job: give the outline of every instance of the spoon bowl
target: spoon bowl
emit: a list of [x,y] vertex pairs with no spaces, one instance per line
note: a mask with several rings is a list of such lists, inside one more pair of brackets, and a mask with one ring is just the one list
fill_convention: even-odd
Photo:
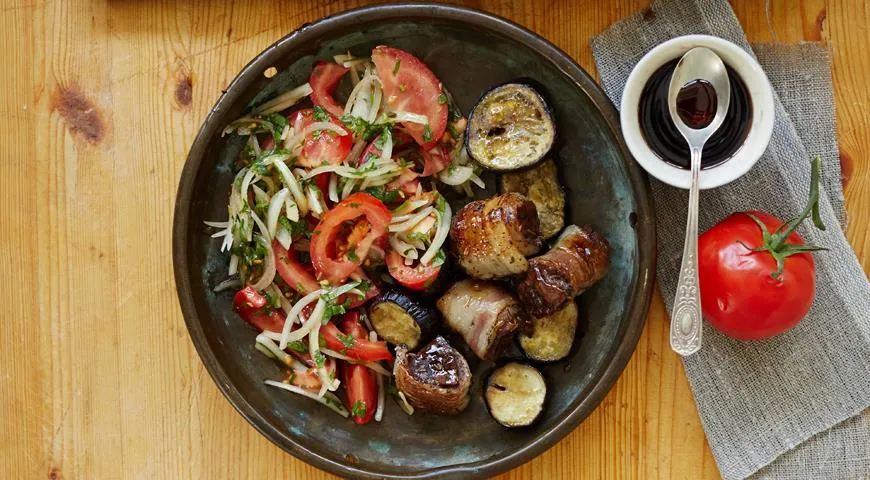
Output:
[[[697,47],[687,51],[677,64],[671,78],[668,94],[668,107],[672,121],[689,144],[691,155],[691,180],[686,234],[670,329],[670,343],[673,350],[683,356],[691,355],[699,350],[702,344],[701,310],[697,255],[698,237],[697,226],[699,191],[699,180],[703,147],[707,141],[722,125],[730,103],[730,84],[727,70],[720,57],[707,47]],[[715,105],[715,114],[712,120],[707,119],[711,105]],[[698,104],[706,111],[696,112]],[[694,110],[687,112],[686,104]]]

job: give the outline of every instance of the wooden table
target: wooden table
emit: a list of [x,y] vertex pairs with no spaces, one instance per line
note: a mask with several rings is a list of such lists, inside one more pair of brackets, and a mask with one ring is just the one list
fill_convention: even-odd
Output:
[[[205,115],[236,72],[261,49],[306,22],[359,4],[355,1],[286,0],[273,2],[57,1],[5,0],[0,8],[0,48],[4,54],[0,74],[0,268],[6,287],[4,323],[0,331],[0,470],[6,478],[329,478],[326,474],[286,454],[251,428],[215,388],[189,340],[175,295],[171,263],[170,230],[176,187],[189,145]],[[666,318],[660,297],[655,299],[636,352],[613,390],[586,421],[553,449],[502,478],[711,478],[719,476],[696,412],[681,362],[668,349]],[[850,180],[845,193],[852,221],[847,234],[866,271],[870,265],[870,58],[870,4],[851,0],[772,1],[767,13],[761,0],[734,0],[734,7],[751,41],[826,40],[832,48],[840,144]],[[500,14],[546,36],[590,71],[595,71],[588,39],[618,19],[647,6],[644,0],[552,1],[481,0],[464,3]]]

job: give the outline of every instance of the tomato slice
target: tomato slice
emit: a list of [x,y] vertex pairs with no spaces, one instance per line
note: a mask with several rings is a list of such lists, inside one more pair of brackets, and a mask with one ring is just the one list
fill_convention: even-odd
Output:
[[320,106],[333,115],[337,117],[341,117],[345,110],[333,99],[333,94],[339,81],[349,69],[336,63],[331,62],[319,61],[315,65],[310,76],[309,83],[312,89],[311,98],[313,104]]
[[441,265],[423,265],[417,261],[415,266],[411,266],[405,265],[404,260],[400,253],[390,249],[386,257],[386,262],[390,275],[403,286],[410,289],[420,291],[424,290],[430,286],[436,279],[441,269]]
[[313,276],[303,264],[299,262],[294,251],[289,251],[275,240],[272,245],[276,263],[276,269],[278,274],[286,284],[302,295],[318,290],[320,286]]
[[340,330],[331,321],[321,327],[320,334],[328,349],[334,350],[356,360],[365,361],[378,361],[385,360],[389,361],[393,360],[393,356],[390,352],[385,341],[382,340],[373,342],[364,338],[356,338],[350,339],[343,335],[339,338]]
[[266,305],[266,298],[251,286],[248,286],[238,291],[234,297],[233,302],[234,309],[243,319],[256,328],[261,331],[281,332],[283,328],[285,318],[282,311],[274,309],[267,313],[263,309]]
[[[340,284],[360,267],[374,241],[385,234],[391,219],[391,213],[381,201],[367,193],[357,192],[349,196],[340,202],[332,209],[325,213],[315,228],[310,241],[310,252],[313,265],[319,279],[324,279],[335,285]],[[344,223],[356,221],[352,228],[357,231],[367,228],[367,232],[359,235],[359,241],[351,244],[345,239],[340,239],[339,235],[344,229]],[[338,242],[344,240],[344,254]]]
[[[325,162],[331,164],[340,164],[351,150],[353,141],[351,132],[345,129],[346,135],[339,135],[332,131],[319,130],[308,133],[303,141],[303,146],[296,163],[300,166],[309,168],[319,166]],[[300,132],[313,123],[322,121],[331,123],[344,128],[341,122],[333,115],[325,111],[316,113],[314,109],[301,109],[291,114],[289,121],[295,132]]]
[[418,144],[430,149],[441,138],[446,128],[448,116],[448,108],[446,99],[443,95],[441,83],[426,65],[416,57],[405,51],[391,47],[379,46],[372,51],[372,58],[382,85],[389,110],[396,112],[407,112],[426,116],[428,125],[408,122],[402,123]]
[[438,144],[428,150],[422,150],[421,154],[424,160],[424,168],[421,176],[429,176],[441,172],[449,166],[450,162],[449,154],[442,145]]

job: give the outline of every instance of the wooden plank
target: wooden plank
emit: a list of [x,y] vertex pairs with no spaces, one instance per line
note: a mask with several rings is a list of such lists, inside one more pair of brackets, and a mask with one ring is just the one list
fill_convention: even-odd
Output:
[[[0,332],[0,404],[5,414],[0,436],[0,469],[10,477],[89,478],[333,478],[284,453],[247,425],[218,392],[191,345],[175,298],[169,241],[175,188],[188,148],[205,114],[238,70],[260,50],[304,22],[367,2],[297,0],[280,2],[44,2],[6,1],[0,17],[0,45],[7,53],[0,74],[0,128],[4,147],[0,152],[0,232],[0,270],[13,287],[7,298],[11,320]],[[666,317],[661,299],[655,299],[639,346],[618,383],[587,421],[550,451],[500,478],[718,478],[680,361],[668,350]],[[870,11],[869,3],[843,0],[732,1],[751,41],[827,40],[832,48],[841,152],[852,170],[845,195],[851,219],[848,236],[866,270],[870,264],[870,95],[867,89]],[[501,14],[544,35],[594,72],[588,39],[618,19],[647,5],[643,0],[589,1],[480,0],[463,3]]]

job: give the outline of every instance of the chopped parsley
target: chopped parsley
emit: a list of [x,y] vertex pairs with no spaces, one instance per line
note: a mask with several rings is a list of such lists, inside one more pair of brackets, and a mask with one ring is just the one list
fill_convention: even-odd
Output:
[[347,254],[347,258],[352,262],[357,263],[361,262],[355,250],[355,248],[349,248]]
[[296,352],[303,353],[308,353],[308,347],[306,343],[300,340],[296,340],[288,343],[288,348]]
[[372,285],[371,283],[365,280],[361,280],[358,286],[357,287],[360,291],[364,292],[368,292],[371,289]]
[[271,131],[275,145],[277,145],[280,140],[284,130],[288,123],[287,118],[277,113],[273,113],[266,116],[265,119],[267,122],[266,126]]
[[430,125],[427,123],[424,127],[422,139],[427,142],[428,142],[432,140],[432,133]]
[[351,410],[351,414],[356,417],[362,418],[366,415],[367,405],[365,401],[360,400],[356,400],[353,405]]
[[408,240],[415,241],[427,242],[431,239],[430,238],[429,234],[422,232],[414,232],[408,235],[407,236]]
[[435,266],[439,266],[444,264],[446,260],[446,255],[443,249],[439,249],[432,261],[432,265]]
[[447,126],[447,129],[451,136],[455,139],[459,139],[460,135],[459,131],[457,131],[455,126],[453,122],[449,122]]
[[405,92],[406,90],[406,86],[404,84],[400,84],[399,87],[399,91],[401,92]]
[[314,361],[317,368],[324,368],[326,359],[324,355],[318,350],[318,351],[313,352],[312,357]]
[[385,129],[390,129],[394,126],[391,122],[377,123],[369,122],[357,116],[348,114],[341,117],[341,122],[353,133],[354,137],[361,138],[367,141],[383,133]]
[[442,92],[437,98],[437,102],[442,105],[446,103],[447,103],[448,100],[446,94]]
[[279,308],[281,304],[278,296],[273,294],[266,290],[263,294],[267,304],[263,307],[264,309],[263,313],[269,314],[275,309]]
[[285,215],[280,215],[278,222],[279,226],[288,231],[291,235],[292,238],[301,235],[310,238],[312,232],[306,227],[306,222],[302,220],[295,222],[289,220]]
[[399,192],[395,190],[387,190],[382,187],[370,187],[365,190],[366,193],[368,193],[384,203],[390,203],[396,201],[399,197]]
[[315,105],[313,108],[313,116],[316,121],[322,122],[329,121],[329,115],[327,111],[319,105]]
[[355,341],[353,336],[348,334],[348,335],[343,334],[338,332],[337,337],[342,343],[346,349],[354,348]]
[[398,74],[401,64],[401,62],[398,58],[395,63],[393,68],[392,73],[394,76]]

